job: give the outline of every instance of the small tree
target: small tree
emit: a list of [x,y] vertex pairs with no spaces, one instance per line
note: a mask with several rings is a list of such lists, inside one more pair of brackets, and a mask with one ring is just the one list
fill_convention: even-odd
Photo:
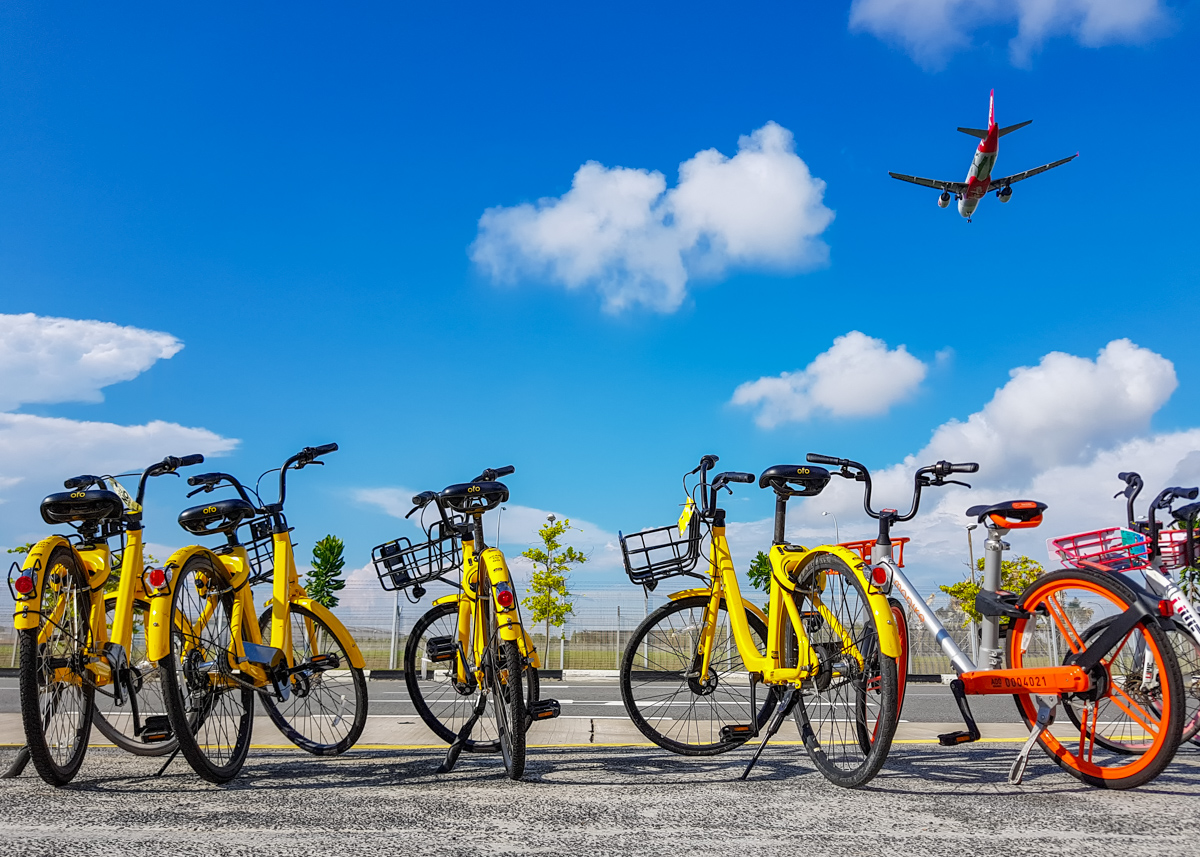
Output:
[[539,530],[538,534],[543,543],[542,547],[528,549],[521,554],[533,563],[534,569],[524,605],[532,611],[532,622],[545,622],[546,646],[549,647],[549,628],[551,624],[560,629],[565,623],[566,618],[574,612],[568,585],[571,566],[585,563],[588,557],[570,546],[562,546],[560,539],[570,527],[569,518],[558,522],[552,514]]
[[7,553],[14,554],[25,555],[29,553],[32,548],[37,543],[31,542],[16,547],[7,549]]
[[[1013,592],[1020,593],[1043,573],[1044,569],[1040,563],[1026,556],[1019,556],[1011,560],[1003,560],[1001,568],[1001,588]],[[963,628],[972,621],[981,622],[983,617],[975,609],[975,598],[981,588],[981,583],[964,580],[950,586],[943,585],[938,587],[953,598],[959,609],[968,617],[962,622]],[[984,558],[976,560],[976,567],[979,574],[976,580],[981,580],[984,566]],[[1001,624],[1007,624],[1010,619],[1001,616]]]
[[305,587],[310,597],[319,604],[331,609],[338,605],[339,599],[335,593],[343,589],[347,583],[340,578],[345,564],[343,555],[344,545],[342,540],[333,535],[327,535],[316,543],[313,549],[312,569],[306,576]]
[[[747,575],[749,582],[755,589],[765,592],[769,591],[771,568],[769,557],[764,552],[759,551],[751,563]],[[764,612],[769,605],[764,605]]]

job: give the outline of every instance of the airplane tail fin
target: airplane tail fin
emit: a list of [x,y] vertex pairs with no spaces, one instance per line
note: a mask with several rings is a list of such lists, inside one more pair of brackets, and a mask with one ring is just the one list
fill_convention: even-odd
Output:
[[991,89],[989,96],[989,128],[995,124],[994,115],[994,89]]
[[1032,120],[1028,120],[1023,122],[1019,123],[1003,128],[998,131],[998,136],[1001,137],[1011,132],[1031,124]]

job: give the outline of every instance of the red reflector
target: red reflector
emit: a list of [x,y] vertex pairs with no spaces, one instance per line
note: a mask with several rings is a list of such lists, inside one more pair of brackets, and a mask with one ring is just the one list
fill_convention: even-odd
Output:
[[151,586],[157,589],[165,586],[166,582],[166,575],[164,569],[158,568],[152,568],[148,574],[148,581]]
[[882,566],[876,566],[872,571],[872,581],[877,585],[881,586],[887,583],[888,577],[888,573],[886,568]]
[[497,601],[501,607],[508,608],[512,606],[514,602],[514,597],[512,591],[508,589],[500,589],[497,593]]
[[32,577],[27,575],[21,575],[15,580],[14,585],[17,592],[22,595],[27,595],[34,589],[34,582]]
[[1174,610],[1173,601],[1169,600],[1160,600],[1158,604],[1158,610],[1161,616],[1165,617],[1169,617],[1173,615],[1175,611]]

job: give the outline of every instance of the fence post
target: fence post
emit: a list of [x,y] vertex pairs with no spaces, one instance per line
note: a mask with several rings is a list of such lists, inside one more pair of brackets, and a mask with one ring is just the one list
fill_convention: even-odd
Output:
[[16,629],[14,623],[13,634],[11,667],[15,668],[17,659],[18,649],[18,630]]
[[389,670],[395,670],[397,640],[398,634],[398,629],[401,607],[399,601],[399,589],[395,589],[395,595],[392,619],[391,636],[391,642],[389,652]]
[[564,662],[565,636],[565,622],[564,625],[560,630],[560,659],[559,668],[560,672],[565,669]]
[[621,621],[621,616],[620,605],[617,605],[616,612],[616,644],[615,648],[616,658],[616,668],[619,672],[620,666],[620,643]]

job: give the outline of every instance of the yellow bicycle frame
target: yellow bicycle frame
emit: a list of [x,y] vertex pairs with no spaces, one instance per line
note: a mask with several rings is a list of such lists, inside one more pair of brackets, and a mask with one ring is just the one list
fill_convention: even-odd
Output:
[[[839,546],[824,546],[811,550],[775,544],[770,550],[771,575],[768,611],[765,615],[742,597],[723,526],[713,526],[710,553],[710,587],[703,589],[692,589],[671,594],[672,600],[698,595],[708,595],[699,645],[701,683],[708,679],[721,601],[744,605],[746,610],[727,609],[735,644],[748,672],[761,674],[765,684],[801,684],[813,675],[818,665],[794,599],[791,595],[805,566],[821,555],[832,555],[842,559],[861,582],[873,614],[882,653],[890,657],[898,657],[901,651],[899,637],[886,596],[874,589],[864,572],[865,565],[857,554]],[[861,662],[862,656],[854,645],[852,635],[820,601],[826,570],[804,594],[825,620],[843,639],[851,655]],[[798,664],[793,667],[782,667],[781,651],[784,639],[785,616],[795,634],[799,651]],[[768,632],[766,653],[760,652],[752,636],[746,614],[747,609],[765,621]]]

